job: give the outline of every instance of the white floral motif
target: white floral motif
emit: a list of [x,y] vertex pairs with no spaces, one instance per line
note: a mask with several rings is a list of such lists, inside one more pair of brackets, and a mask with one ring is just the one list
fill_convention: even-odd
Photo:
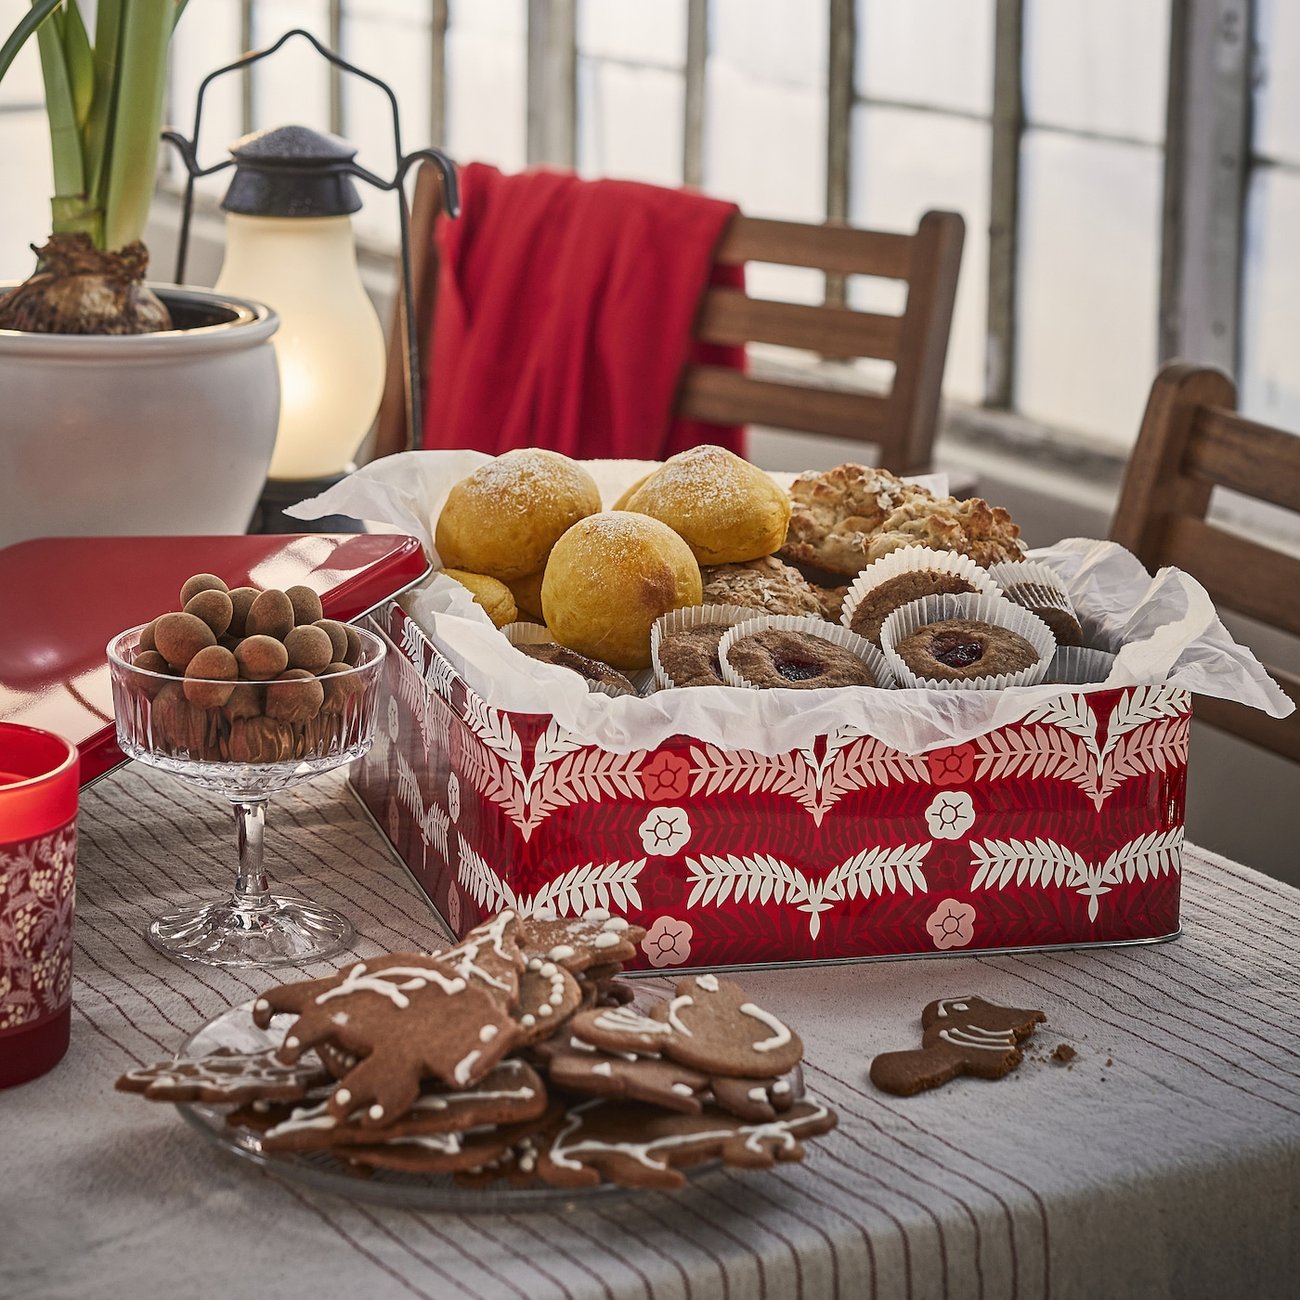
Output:
[[657,807],[649,813],[639,828],[642,844],[647,853],[657,856],[672,856],[681,850],[690,840],[691,832],[689,817],[684,809],[675,807]]
[[447,780],[447,805],[449,814],[453,823],[458,823],[461,809],[460,788],[459,779],[454,771],[450,771]]
[[966,791],[947,790],[938,794],[926,810],[925,817],[930,834],[936,839],[956,840],[961,838],[974,824],[976,819],[972,798]]
[[387,705],[387,729],[389,737],[394,744],[398,739],[400,731],[400,710],[395,696],[390,696]]
[[463,917],[460,891],[454,881],[449,883],[446,920],[454,935],[459,936]]

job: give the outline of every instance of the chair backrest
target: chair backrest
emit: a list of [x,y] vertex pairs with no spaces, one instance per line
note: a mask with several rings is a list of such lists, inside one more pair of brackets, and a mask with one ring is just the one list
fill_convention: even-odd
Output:
[[[1200,580],[1218,607],[1231,610],[1300,638],[1300,558],[1207,521],[1212,489],[1220,487],[1300,514],[1300,436],[1238,416],[1233,380],[1214,369],[1173,362],[1162,369],[1153,385],[1137,442],[1129,461],[1111,529],[1111,538],[1127,547],[1151,570],[1170,564]],[[1300,711],[1280,720],[1229,702],[1205,697],[1196,699],[1195,714],[1209,723],[1300,762]],[[1271,676],[1300,704],[1300,677],[1270,666]]]
[[[879,463],[898,473],[922,472],[930,467],[964,235],[964,221],[958,213],[927,211],[914,233],[877,232],[844,226],[804,224],[736,216],[727,227],[716,256],[721,263],[761,262],[816,269],[834,277],[863,274],[907,283],[906,307],[899,317],[842,306],[792,304],[752,298],[735,289],[710,288],[701,304],[695,332],[702,341],[731,345],[761,343],[802,349],[837,359],[872,358],[894,363],[893,381],[888,393],[867,391],[862,386],[830,388],[810,377],[744,375],[723,367],[691,366],[682,375],[675,410],[681,417],[722,424],[748,424],[855,439],[879,447]],[[438,271],[432,228],[442,203],[438,172],[426,164],[417,179],[411,217],[415,315],[421,356],[427,357]],[[397,321],[390,337],[388,380],[380,415],[376,454],[386,454],[409,447],[403,392],[403,332]]]

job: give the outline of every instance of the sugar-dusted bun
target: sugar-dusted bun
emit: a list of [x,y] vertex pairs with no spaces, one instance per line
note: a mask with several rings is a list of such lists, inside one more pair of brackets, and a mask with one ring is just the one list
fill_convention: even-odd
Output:
[[520,615],[539,621],[544,621],[541,604],[541,588],[544,570],[511,580],[507,583]]
[[702,445],[680,452],[655,471],[628,497],[624,508],[661,520],[687,541],[699,564],[715,565],[745,562],[773,553],[784,544],[791,508],[788,496],[766,473],[720,446]]
[[610,508],[614,510],[624,510],[628,508],[628,503],[631,498],[645,483],[654,471],[643,475],[626,488]]
[[517,621],[518,613],[515,601],[509,587],[497,579],[487,575],[456,569],[443,569],[445,575],[455,580],[471,592],[475,601],[484,609],[496,627],[500,628]]
[[625,671],[647,668],[651,662],[650,635],[653,622],[668,610],[700,604],[702,592],[700,571],[687,544],[667,525],[642,514],[612,511],[594,515],[576,523],[557,541],[546,567],[541,594],[545,622],[562,645]]
[[560,454],[544,449],[529,448],[507,452],[473,472],[451,489],[436,524],[434,543],[443,565],[508,581],[542,570],[553,544],[573,523],[600,510],[600,494],[594,479],[580,464]]

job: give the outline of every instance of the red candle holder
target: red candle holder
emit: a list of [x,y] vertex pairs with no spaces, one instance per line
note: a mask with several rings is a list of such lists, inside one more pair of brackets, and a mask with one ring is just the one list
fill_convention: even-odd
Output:
[[70,1029],[78,777],[78,752],[70,742],[53,733],[17,724],[0,723],[0,1088],[27,1082],[52,1069],[67,1051]]

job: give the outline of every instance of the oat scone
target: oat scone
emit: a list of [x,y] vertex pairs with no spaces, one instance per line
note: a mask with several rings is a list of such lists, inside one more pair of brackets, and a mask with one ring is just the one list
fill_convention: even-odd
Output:
[[867,563],[866,542],[895,511],[911,503],[934,502],[933,494],[923,487],[909,484],[884,469],[844,463],[829,471],[803,474],[790,486],[792,509],[786,544],[779,553],[784,558],[848,576],[856,575]]
[[996,563],[1023,559],[1024,547],[1019,538],[1019,529],[1005,509],[991,506],[981,498],[959,500],[951,497],[936,498],[929,494],[904,502],[890,512],[867,540],[865,561],[873,561],[901,547],[920,544],[939,550],[955,551],[968,556],[984,568]]

